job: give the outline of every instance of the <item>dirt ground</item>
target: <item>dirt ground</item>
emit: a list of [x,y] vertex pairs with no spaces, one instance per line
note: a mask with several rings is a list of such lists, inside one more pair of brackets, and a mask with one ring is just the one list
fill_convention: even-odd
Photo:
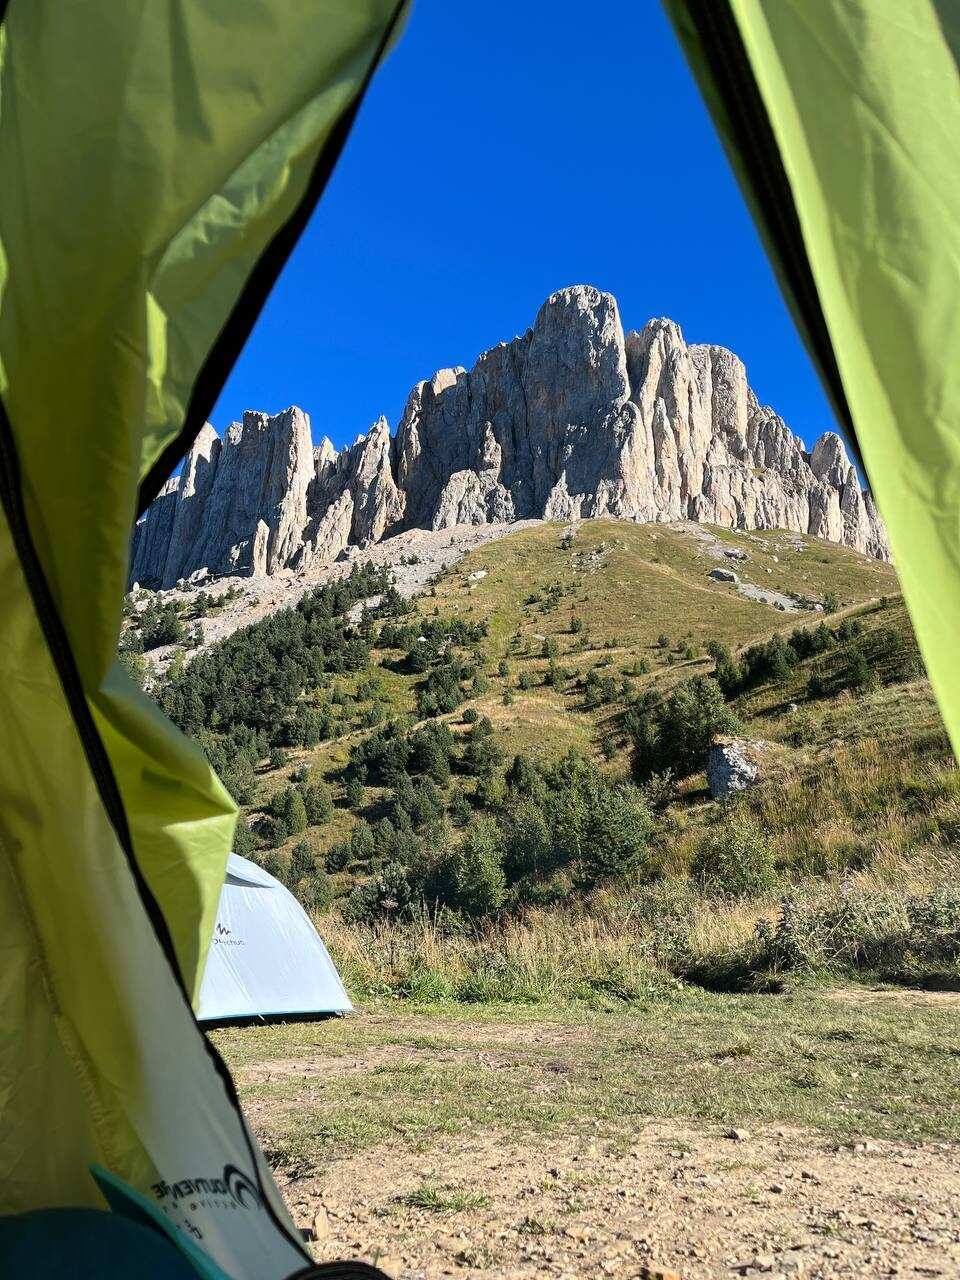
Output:
[[[365,1012],[341,1023],[235,1032],[221,1045],[233,1063],[248,1114],[269,1154],[298,1226],[313,1231],[317,1259],[364,1257],[404,1280],[528,1277],[678,1277],[689,1280],[742,1276],[810,1277],[960,1276],[960,1144],[957,1139],[958,996],[859,990],[821,991],[815,1000],[702,1003],[667,1014],[615,1017],[419,1013],[411,1009]],[[809,1067],[791,1077],[795,1058],[818,1061],[817,1096],[805,1113]],[[621,1118],[602,1104],[619,1094],[638,1100]],[[730,1039],[730,1026],[743,1028],[744,1040]]]
[[492,1131],[412,1157],[381,1148],[335,1164],[325,1179],[298,1181],[284,1188],[300,1226],[316,1227],[318,1259],[355,1256],[377,1259],[392,1274],[404,1277],[644,1276],[644,1266],[694,1280],[741,1275],[826,1277],[960,1276],[960,1177],[956,1147],[872,1142],[838,1150],[813,1133],[793,1130],[711,1132],[684,1124],[652,1122],[624,1154],[611,1155],[595,1143],[555,1139],[519,1147]]

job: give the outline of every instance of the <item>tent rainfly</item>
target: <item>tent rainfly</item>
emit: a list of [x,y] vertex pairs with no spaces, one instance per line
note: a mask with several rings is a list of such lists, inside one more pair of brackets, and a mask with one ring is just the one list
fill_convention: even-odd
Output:
[[245,858],[230,854],[199,998],[198,1020],[205,1022],[351,1012],[353,1008],[335,967],[312,922],[293,895],[275,877]]
[[[323,191],[375,70],[400,31],[409,0],[86,1],[0,0],[0,879],[0,1270],[2,1274],[278,1280],[381,1274],[361,1263],[313,1265],[245,1120],[228,1070],[193,1016],[236,819],[236,807],[197,747],[178,733],[115,661],[132,528],[200,431],[274,282]],[[886,525],[921,648],[955,751],[960,746],[960,229],[960,21],[956,0],[663,0],[763,238],[794,318],[865,468]]]

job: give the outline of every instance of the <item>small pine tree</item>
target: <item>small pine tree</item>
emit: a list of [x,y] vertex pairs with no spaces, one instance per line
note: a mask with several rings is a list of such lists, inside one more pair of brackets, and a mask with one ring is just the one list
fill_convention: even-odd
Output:
[[303,878],[312,874],[314,870],[315,860],[313,851],[307,841],[303,840],[297,843],[292,850],[290,858],[290,877],[291,883],[295,883]]
[[457,786],[452,791],[448,806],[448,811],[451,821],[458,827],[464,827],[469,823],[473,815],[473,811],[465,792],[462,787]]
[[455,851],[451,862],[449,878],[449,904],[467,916],[477,918],[491,914],[501,906],[506,896],[506,880],[502,864],[503,858],[502,837],[496,824],[488,820],[481,819],[475,822],[464,841]]
[[328,787],[322,782],[308,783],[301,787],[301,792],[307,816],[308,825],[312,826],[321,825],[329,821],[333,811],[332,798]]

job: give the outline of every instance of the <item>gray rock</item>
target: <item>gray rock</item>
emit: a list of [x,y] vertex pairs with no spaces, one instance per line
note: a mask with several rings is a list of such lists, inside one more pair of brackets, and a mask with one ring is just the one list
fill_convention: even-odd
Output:
[[760,774],[760,761],[765,747],[765,743],[739,738],[717,738],[711,746],[707,763],[707,781],[712,798],[721,799],[732,793],[746,790],[758,781]]
[[882,523],[838,436],[827,433],[809,454],[773,410],[758,403],[739,358],[721,347],[687,344],[674,321],[654,318],[641,331],[624,333],[615,298],[590,286],[574,286],[550,295],[527,333],[482,354],[472,369],[444,369],[413,388],[394,438],[382,417],[349,448],[338,452],[326,438],[315,449],[307,416],[294,407],[274,416],[248,412],[220,438],[206,425],[186,457],[181,476],[169,482],[134,530],[130,578],[154,587],[170,585],[204,567],[211,573],[270,574],[330,561],[406,528],[440,529],[535,518],[571,521],[600,515],[642,521],[695,520],[743,530],[780,528],[844,543],[873,558],[890,559]]
[[707,576],[712,579],[717,581],[735,583],[739,582],[739,577],[734,571],[722,568],[715,568],[709,572]]

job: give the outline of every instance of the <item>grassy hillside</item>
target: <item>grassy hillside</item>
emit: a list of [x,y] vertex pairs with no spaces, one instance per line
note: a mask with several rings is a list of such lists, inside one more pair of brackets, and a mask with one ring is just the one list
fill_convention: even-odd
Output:
[[[821,965],[952,974],[960,944],[960,906],[950,894],[960,836],[958,778],[891,567],[801,535],[589,521],[574,531],[552,524],[526,529],[476,550],[438,577],[427,595],[405,604],[373,570],[236,636],[168,680],[157,693],[176,720],[199,737],[245,808],[238,846],[287,879],[310,906],[345,914],[350,925],[324,924],[359,985],[405,989],[438,982],[445,993],[531,999],[556,980],[561,939],[572,994],[613,989],[637,996],[677,977],[722,984],[758,981],[757,974]],[[703,774],[710,732],[720,727],[759,742],[760,782],[737,799],[712,801]],[[510,922],[493,978],[489,938],[419,919],[422,903],[445,920]],[[785,612],[709,575],[731,568],[749,588],[797,608]],[[393,929],[388,949],[373,943]]]

